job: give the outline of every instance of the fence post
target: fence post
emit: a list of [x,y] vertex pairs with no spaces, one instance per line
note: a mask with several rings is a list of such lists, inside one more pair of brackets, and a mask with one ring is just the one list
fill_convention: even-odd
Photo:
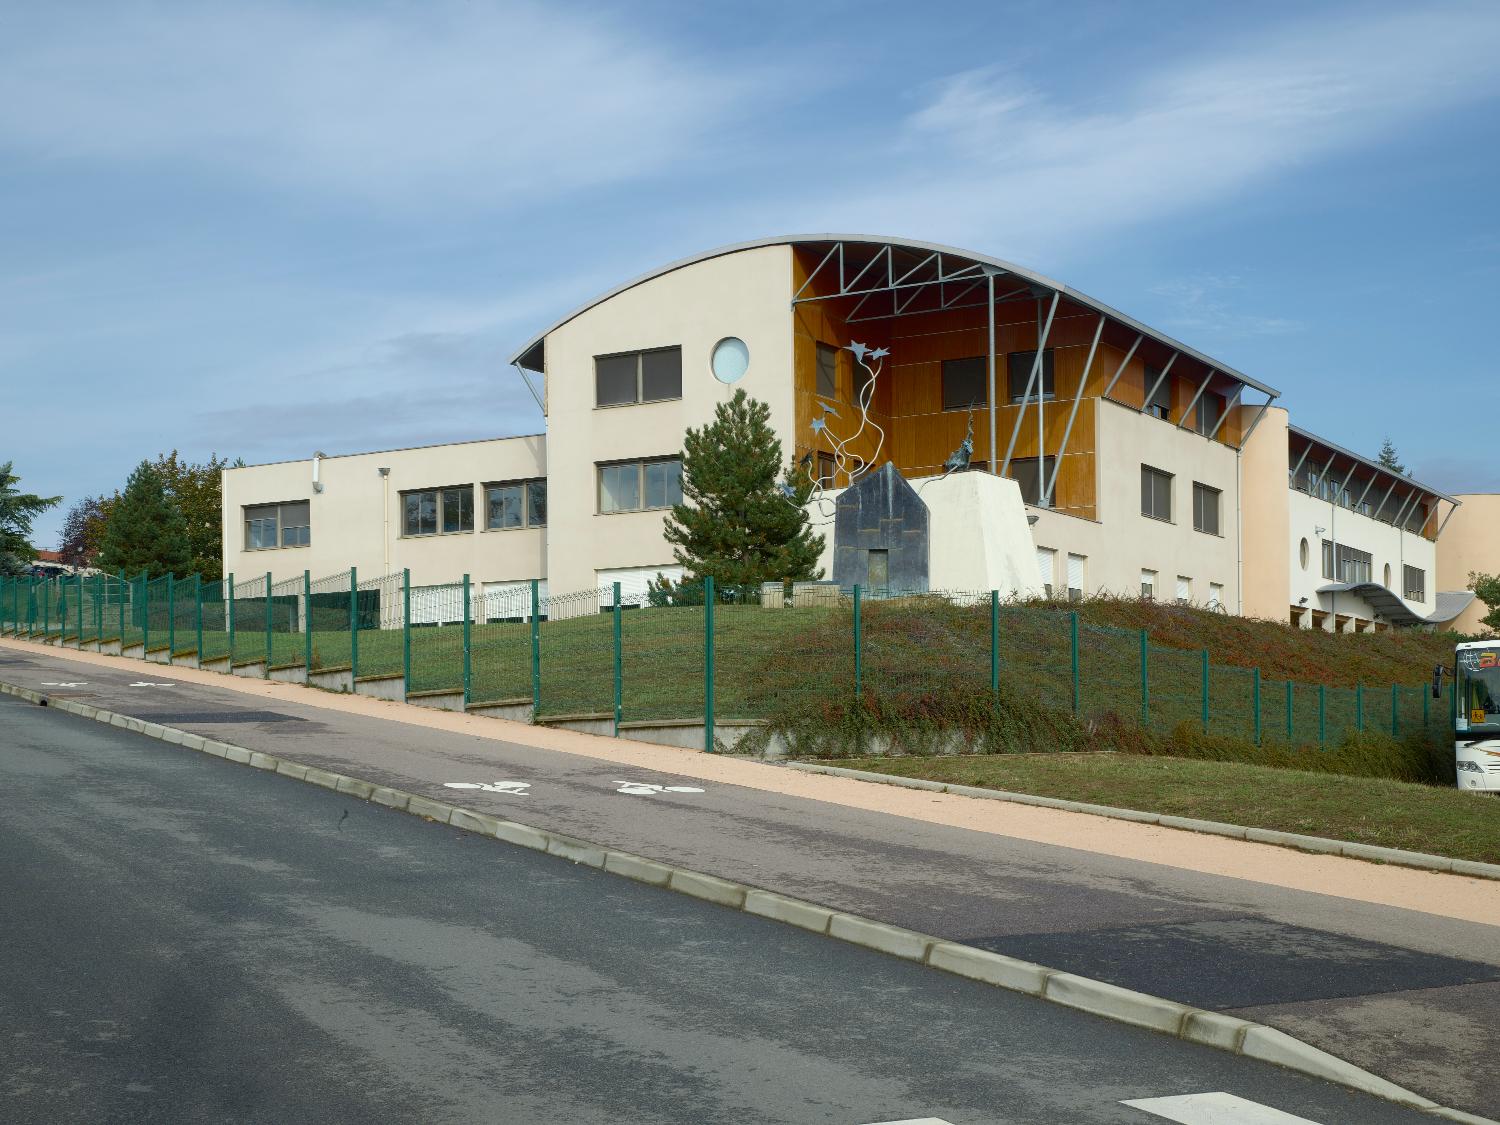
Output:
[[613,723],[614,736],[618,738],[622,714],[623,667],[622,656],[621,585],[617,580],[612,584],[613,602]]
[[104,598],[107,587],[105,576],[101,573],[95,575],[95,596],[94,600],[95,612],[95,640],[102,652],[103,630]]
[[142,570],[139,581],[141,591],[141,625],[143,638],[142,649],[142,660],[149,660],[149,629],[150,593],[148,571]]
[[273,640],[272,574],[268,571],[265,576],[265,659],[263,667],[263,676],[268,679],[272,662]]
[[1149,683],[1148,660],[1148,632],[1144,628],[1140,630],[1139,642],[1140,652],[1140,676],[1141,720],[1143,726],[1149,726]]
[[853,588],[853,631],[854,653],[854,690],[856,701],[860,700],[862,693],[862,632],[861,587],[858,583]]
[[533,713],[533,723],[539,715],[541,686],[540,642],[540,623],[539,618],[540,602],[539,589],[540,579],[531,579],[531,616],[530,620],[531,674]]
[[1319,683],[1318,688],[1318,734],[1319,746],[1326,745],[1326,685]]
[[195,577],[195,647],[197,667],[201,667],[203,660],[203,612],[202,575],[198,573]]
[[997,589],[992,589],[990,603],[990,668],[991,690],[994,700],[998,705],[1000,689],[999,626],[999,595]]
[[44,593],[42,605],[42,620],[43,626],[42,635],[42,639],[45,644],[50,624],[50,604],[51,600],[50,589],[50,579],[44,586]]
[[403,568],[403,700],[410,691],[411,669],[411,594],[409,568]]
[[1072,703],[1072,711],[1075,716],[1079,715],[1081,702],[1080,681],[1079,620],[1077,611],[1070,611],[1070,648]]
[[232,674],[234,654],[236,623],[235,584],[234,574],[232,572],[228,575],[227,594],[227,624],[229,655],[229,669]]
[[84,635],[84,578],[81,574],[75,576],[78,626],[76,642],[76,646],[80,651],[83,649]]
[[1200,658],[1201,670],[1201,681],[1200,698],[1202,731],[1207,734],[1210,724],[1210,656],[1208,648],[1204,648],[1201,652]]
[[304,635],[304,683],[309,683],[313,664],[313,622],[311,596],[310,570],[304,569],[304,577],[301,622]]
[[705,641],[704,664],[705,732],[705,752],[714,753],[715,685],[714,645],[716,591],[713,577],[709,575],[704,579],[705,599]]
[[1258,666],[1253,671],[1254,742],[1259,746],[1262,741],[1261,688],[1261,671]]
[[124,571],[119,576],[119,638],[122,656],[124,649],[124,641],[126,630],[126,590],[127,586]]
[[167,576],[168,630],[167,665],[171,667],[175,649],[175,574],[170,572]]
[[463,580],[462,609],[463,613],[462,641],[463,647],[463,702],[466,709],[471,700],[472,692],[472,635],[471,612],[470,574],[464,573]]
[[1393,684],[1391,690],[1391,732],[1393,737],[1399,735],[1399,721],[1398,717],[1399,699],[1399,690],[1397,685]]
[[1364,729],[1363,714],[1363,698],[1362,683],[1356,685],[1355,694],[1356,718],[1356,730],[1362,733]]
[[358,675],[358,595],[357,568],[351,566],[350,575],[350,590],[349,617],[351,656],[351,692]]

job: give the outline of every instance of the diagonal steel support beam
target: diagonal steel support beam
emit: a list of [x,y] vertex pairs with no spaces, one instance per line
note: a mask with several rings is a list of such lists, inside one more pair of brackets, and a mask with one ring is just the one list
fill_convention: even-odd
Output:
[[[1337,452],[1331,455],[1329,460],[1319,477],[1320,489],[1326,486],[1328,475],[1337,457]],[[1333,502],[1337,502],[1335,497]]]
[[1237,449],[1242,451],[1248,443],[1251,437],[1275,400],[1275,396],[1270,396],[1260,409],[1250,427],[1241,437]]
[[525,369],[518,364],[513,364],[522,378],[524,383],[544,415],[546,414],[546,406],[542,395],[537,391]]
[[1313,447],[1311,441],[1305,445],[1300,457],[1292,468],[1289,473],[1289,486],[1295,487],[1297,475],[1300,471]]
[[[1244,389],[1243,385],[1237,385],[1232,397],[1233,405],[1227,400],[1218,420],[1206,436],[1208,441],[1213,441],[1228,417],[1231,409],[1238,409]],[[1261,411],[1264,412],[1265,406]]]
[[842,241],[833,245],[828,252],[805,280],[794,296],[794,303],[800,298],[830,259],[837,254],[840,258],[840,271],[839,289],[843,291],[844,287],[842,272]]
[[[1007,475],[1033,386],[1037,384],[1043,366],[1044,354],[1060,295],[1054,290],[1045,322],[1039,337],[1032,369],[1008,446],[1001,475]],[[1038,449],[1039,471],[1044,464],[1045,450]],[[1040,403],[1042,389],[1038,386],[1038,402]]]
[[[1147,391],[1140,410],[1142,413],[1146,410],[1162,383],[1167,377],[1179,353],[1174,351],[1161,371],[1156,381]],[[1170,404],[1167,412],[1170,416]]]
[[[1044,491],[1042,507],[1052,507],[1056,484],[1061,467],[1092,367],[1106,319],[1101,313],[1073,402],[1061,441],[1053,471]],[[1045,460],[1044,455],[1040,465],[1045,472]]]
[[1399,530],[1404,530],[1404,520],[1408,513],[1409,509],[1413,508],[1416,501],[1420,499],[1421,493],[1417,491],[1413,491],[1402,506],[1398,513],[1393,525]]
[[1354,510],[1358,511],[1363,504],[1369,493],[1374,486],[1378,479],[1378,473],[1372,474],[1364,490],[1360,495],[1359,499],[1353,506]]
[[1215,369],[1210,368],[1203,381],[1186,408],[1182,417],[1176,425],[1176,429],[1182,429],[1192,415],[1193,411],[1206,391],[1216,372]]
[[1394,491],[1398,481],[1393,480],[1385,495],[1383,497],[1380,503],[1375,509],[1374,514],[1374,518],[1379,519]]
[[1144,338],[1142,334],[1138,334],[1135,340],[1127,351],[1112,377],[1101,394],[1101,398],[1107,398],[1123,374],[1127,366]]
[[1456,512],[1461,503],[1460,501],[1450,501],[1451,506],[1450,510],[1438,527],[1433,538],[1433,542],[1436,542],[1441,536],[1448,523]]

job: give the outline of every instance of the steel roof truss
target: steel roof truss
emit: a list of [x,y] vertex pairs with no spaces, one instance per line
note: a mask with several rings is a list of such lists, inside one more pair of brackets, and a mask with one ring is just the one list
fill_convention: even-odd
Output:
[[1214,369],[1210,368],[1201,384],[1175,427],[1180,430],[1185,425],[1216,373]]

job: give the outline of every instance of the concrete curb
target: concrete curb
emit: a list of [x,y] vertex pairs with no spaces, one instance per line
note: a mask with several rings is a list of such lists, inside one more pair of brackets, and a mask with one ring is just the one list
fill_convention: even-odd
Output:
[[1404,850],[1277,831],[1006,791],[801,762],[786,762],[785,766],[794,770],[969,797],[1044,807],[1288,847],[1304,851],[1500,881],[1500,865],[1457,859]]
[[[0,681],[0,693],[298,780],[311,783],[421,817],[767,919],[777,921],[969,979],[1230,1053],[1251,1057],[1455,1121],[1489,1125],[1500,1124],[1443,1106],[1271,1027],[1167,1000],[775,893],[442,802],[111,712],[72,700],[58,699]],[[839,773],[885,779],[840,769]]]

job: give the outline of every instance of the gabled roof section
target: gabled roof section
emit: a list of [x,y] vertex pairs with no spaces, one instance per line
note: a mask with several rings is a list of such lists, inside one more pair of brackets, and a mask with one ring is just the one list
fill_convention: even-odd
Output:
[[[938,255],[955,265],[957,273],[969,269],[975,277],[1002,276],[1100,313],[1109,320],[1192,359],[1237,382],[1277,399],[1280,392],[1078,291],[1027,268],[983,254],[946,245],[872,235],[824,233],[773,237],[728,245],[671,263],[625,282],[568,313],[522,346],[509,361],[521,369],[542,372],[545,364],[545,340],[548,335],[590,309],[635,286],[681,268],[722,256],[769,246],[787,245],[817,251],[831,252],[836,247],[858,247],[886,257],[888,288],[895,288],[895,259],[897,252],[908,262]],[[934,283],[920,277],[910,285]],[[912,272],[908,265],[902,273]]]

